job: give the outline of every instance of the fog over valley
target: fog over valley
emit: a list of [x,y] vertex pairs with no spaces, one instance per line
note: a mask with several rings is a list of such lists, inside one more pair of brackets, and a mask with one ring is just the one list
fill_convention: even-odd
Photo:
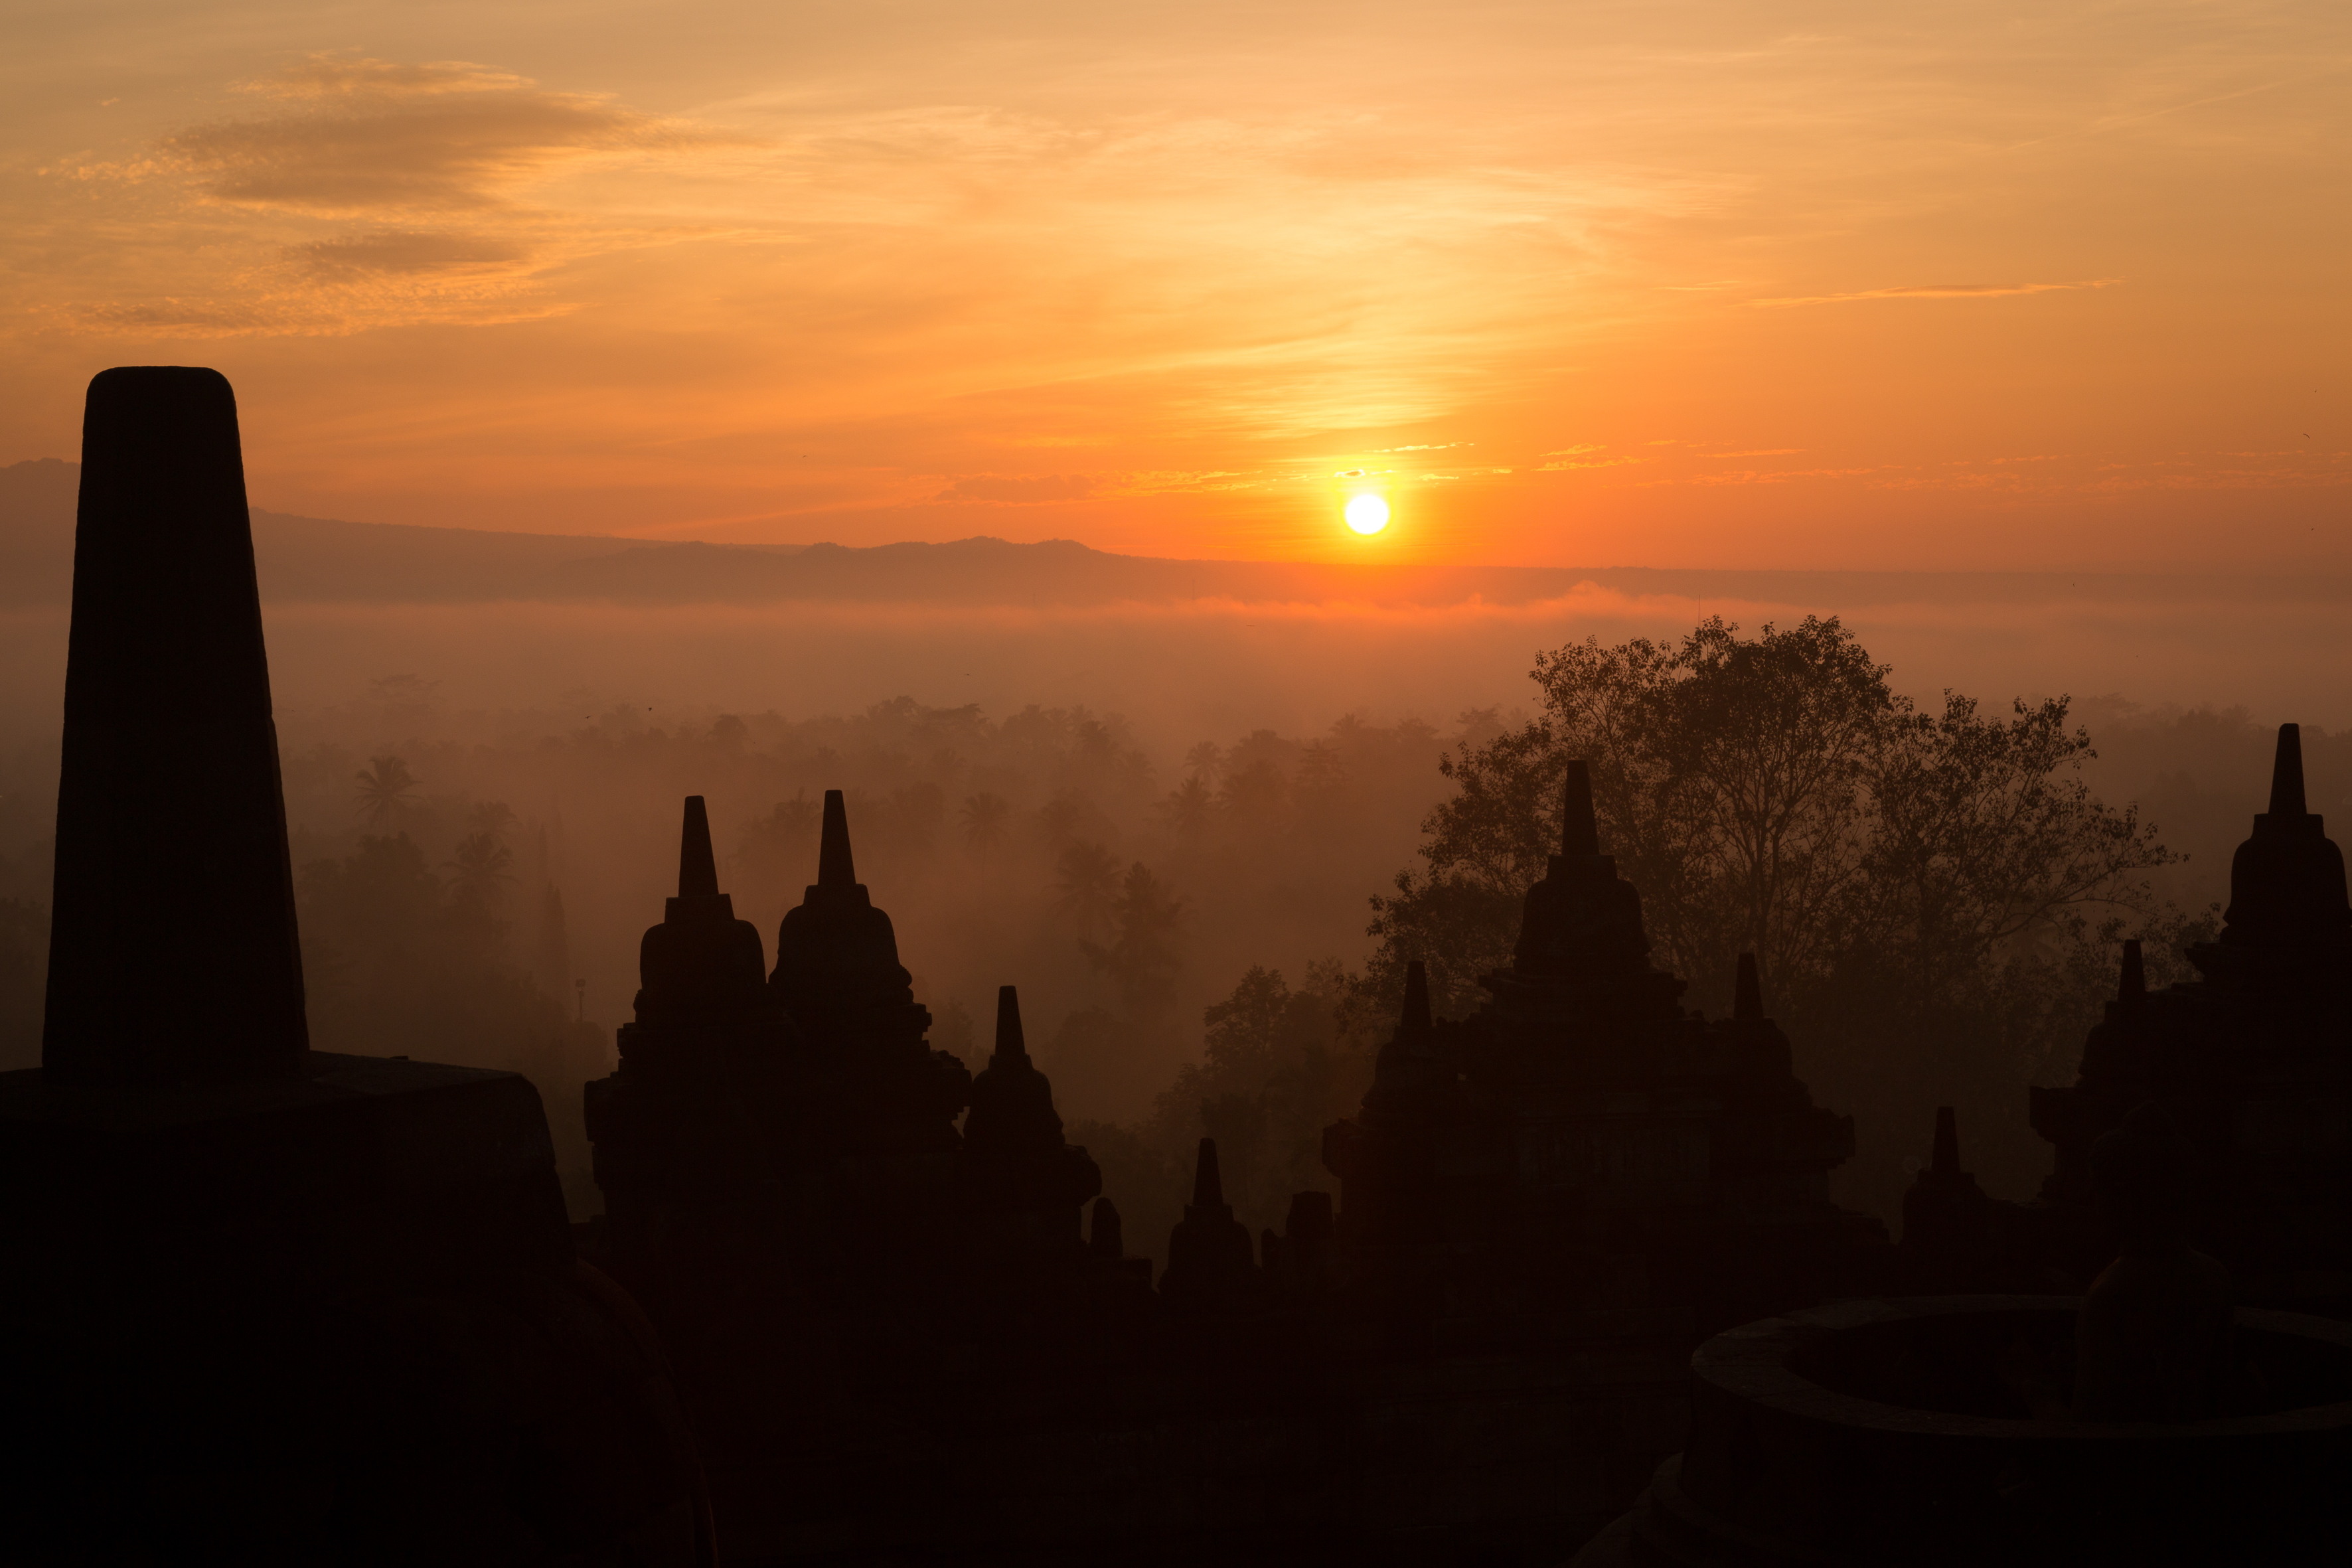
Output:
[[[2148,871],[2155,895],[2190,916],[2225,898],[2229,854],[2263,796],[2273,723],[2303,721],[2315,810],[2347,810],[2341,689],[2300,650],[2342,632],[2334,584],[2248,578],[1324,566],[1111,556],[1068,542],[740,547],[341,523],[254,512],[315,1032],[348,1049],[391,1052],[437,1034],[450,1055],[533,1071],[555,1106],[605,1067],[635,986],[636,938],[675,890],[680,798],[706,796],[725,888],[767,941],[814,874],[818,802],[844,789],[860,876],[892,918],[938,1044],[982,1065],[996,985],[1021,985],[1034,1049],[1145,1247],[1156,1247],[1206,1101],[1255,1225],[1317,1175],[1313,1132],[1360,1095],[1381,1007],[1371,901],[1417,860],[1431,810],[1456,791],[1438,761],[1486,746],[1543,715],[1535,656],[1587,639],[1679,641],[1705,616],[1756,633],[1832,614],[1924,710],[1955,689],[1996,711],[2064,693],[2099,754],[2081,773],[2102,801],[2131,805],[2186,861]],[[0,470],[7,687],[0,826],[9,915],[5,1030],[11,1064],[36,1060],[76,468],[47,461]],[[1856,1205],[1888,1214],[1938,1097],[1969,1105],[1978,1167],[1993,1189],[2025,1196],[2039,1167],[2015,1084],[2071,1072],[2072,1016],[1942,1081],[1887,1089],[1797,1027],[1798,1067],[1828,1105],[1892,1095],[1834,1184]],[[1261,1062],[1218,1076],[1203,1045],[1245,1012]],[[575,1115],[554,1114],[574,1204],[595,1205]],[[1690,1004],[1726,1008],[1727,973],[1694,973]]]

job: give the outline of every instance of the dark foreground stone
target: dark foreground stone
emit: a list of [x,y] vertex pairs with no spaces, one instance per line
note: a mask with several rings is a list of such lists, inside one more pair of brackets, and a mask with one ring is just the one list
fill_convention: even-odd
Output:
[[1576,1568],[1705,1563],[1712,1568],[1808,1563],[1933,1565],[2295,1561],[2319,1542],[2342,1539],[2352,1508],[2340,1481],[2352,1453],[2352,1324],[2242,1308],[2221,1415],[2197,1422],[2117,1424],[2029,1419],[2000,1369],[2026,1358],[2065,1374],[2078,1303],[2071,1298],[1954,1297],[1853,1302],[1761,1321],[1713,1338],[1693,1358],[1693,1424],[1688,1447],[1664,1463],[1637,1505],[1577,1556]]

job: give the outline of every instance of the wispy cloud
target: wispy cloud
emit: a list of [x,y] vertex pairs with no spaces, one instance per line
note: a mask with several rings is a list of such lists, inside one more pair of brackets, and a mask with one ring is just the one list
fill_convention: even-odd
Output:
[[287,247],[287,258],[321,277],[346,277],[362,274],[408,274],[505,266],[529,260],[530,247],[514,240],[469,233],[394,230],[370,232]]
[[982,502],[1001,504],[1031,504],[1084,500],[1094,492],[1095,481],[1087,475],[1006,476],[975,475],[960,478],[931,499],[942,502]]
[[674,151],[714,141],[711,132],[626,110],[602,95],[548,91],[525,77],[461,62],[413,64],[316,54],[279,75],[242,84],[242,90],[276,105],[269,114],[200,124],[163,138],[150,159],[125,173],[190,175],[206,195],[220,202],[331,216],[471,210],[501,205],[523,182],[590,158]]
[[555,201],[539,188],[560,174],[668,163],[745,139],[626,109],[604,95],[548,91],[527,77],[463,62],[407,63],[323,52],[234,89],[264,105],[257,114],[209,120],[163,134],[133,157],[62,166],[54,172],[81,185],[138,187],[179,205],[182,222],[235,232],[247,255],[209,277],[217,299],[167,298],[68,305],[63,312],[84,327],[199,337],[349,332],[392,322],[464,321],[479,324],[564,313],[563,301],[530,297],[546,271],[570,259],[679,237]]
[[1696,485],[1770,485],[1807,478],[1845,478],[1880,471],[1876,467],[1816,468],[1801,470],[1759,470],[1749,469],[1691,476],[1687,482]]
[[1649,460],[1643,458],[1630,456],[1603,458],[1594,457],[1579,459],[1546,462],[1537,466],[1535,472],[1553,472],[1609,468],[1639,464]]
[[1824,295],[1763,299],[1748,301],[1754,307],[1777,308],[1882,300],[1982,299],[2083,289],[2102,289],[2125,281],[2117,277],[2071,281],[1983,284],[1956,283],[1895,287]]

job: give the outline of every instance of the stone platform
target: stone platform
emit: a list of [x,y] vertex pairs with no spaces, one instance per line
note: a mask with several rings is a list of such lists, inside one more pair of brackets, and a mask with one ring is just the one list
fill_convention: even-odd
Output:
[[536,1089],[520,1075],[422,1062],[304,1052],[297,1073],[142,1098],[44,1084],[40,1068],[0,1074],[0,1238],[39,1293],[65,1310],[69,1298],[90,1298],[75,1310],[100,1310],[105,1291],[130,1274],[234,1278],[236,1293],[290,1291],[311,1302],[496,1268],[568,1268],[572,1245],[545,1114]]
[[1692,1358],[1693,1426],[1686,1451],[1663,1464],[1643,1499],[1574,1559],[1575,1568],[1644,1565],[1932,1565],[2294,1561],[2310,1542],[2342,1538],[2352,1510],[2340,1480],[2352,1456],[2352,1325],[2283,1312],[2239,1309],[2221,1415],[2197,1422],[2116,1424],[2029,1418],[2001,1373],[2021,1358],[2067,1373],[2078,1300],[2053,1297],[1953,1297],[1850,1302],[1759,1321],[1715,1337]]
[[0,1325],[11,1352],[10,1408],[23,1430],[39,1433],[0,1482],[14,1562],[535,1563],[626,1542],[635,1562],[683,1565],[712,1560],[709,1510],[662,1349],[624,1293],[574,1259],[539,1093],[514,1073],[306,1052],[297,1073],[144,1097],[46,1085],[39,1069],[0,1074],[0,1245],[10,1263]]

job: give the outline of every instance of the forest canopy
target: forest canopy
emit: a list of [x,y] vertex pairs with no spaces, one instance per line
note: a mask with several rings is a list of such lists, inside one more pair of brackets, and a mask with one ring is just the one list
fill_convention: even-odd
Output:
[[1691,982],[1689,1002],[1726,1008],[1739,953],[1757,954],[1767,999],[1790,1028],[1818,1099],[1859,1114],[1876,1208],[1902,1179],[1899,1151],[1923,1140],[1937,1103],[1963,1105],[1963,1126],[2026,1157],[2023,1084],[2080,1042],[2122,936],[2147,935],[2169,955],[2193,922],[2157,895],[2149,876],[2178,859],[2134,807],[2101,802],[2083,774],[2093,743],[2062,696],[1989,713],[1972,698],[1948,690],[1935,711],[1917,708],[1834,616],[1748,637],[1715,617],[1675,644],[1582,642],[1540,655],[1531,674],[1543,708],[1525,724],[1440,763],[1456,789],[1424,822],[1423,868],[1404,870],[1374,903],[1369,986],[1382,997],[1400,993],[1404,961],[1425,958],[1441,1012],[1475,1008],[1480,975],[1508,965],[1523,897],[1559,843],[1560,778],[1570,759],[1587,760],[1603,847],[1641,893],[1654,962]]

